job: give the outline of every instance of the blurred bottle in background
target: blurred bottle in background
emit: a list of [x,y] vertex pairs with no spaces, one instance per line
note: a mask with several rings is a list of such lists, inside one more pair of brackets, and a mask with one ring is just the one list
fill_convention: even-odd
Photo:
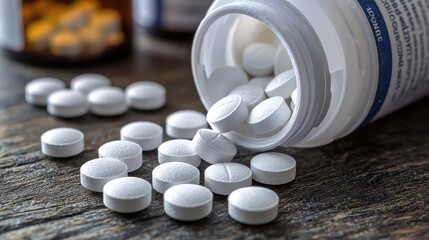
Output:
[[4,0],[0,0],[0,46],[8,56],[22,61],[53,65],[84,65],[112,59],[125,54],[129,52],[132,46],[131,19],[131,0]]
[[213,0],[133,0],[133,17],[138,26],[144,28],[149,33],[155,36],[173,40],[191,40],[201,21],[204,17]]

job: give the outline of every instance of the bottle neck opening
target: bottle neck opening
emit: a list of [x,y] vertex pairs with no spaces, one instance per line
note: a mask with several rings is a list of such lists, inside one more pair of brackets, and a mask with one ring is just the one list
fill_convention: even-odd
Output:
[[253,1],[235,1],[212,8],[201,24],[195,36],[192,54],[192,65],[195,82],[199,95],[207,110],[218,100],[211,92],[208,83],[209,76],[215,69],[225,66],[232,66],[242,68],[240,54],[245,46],[252,42],[259,41],[274,44],[281,44],[286,50],[292,64],[297,81],[298,97],[295,108],[289,121],[284,127],[271,134],[259,136],[249,133],[245,126],[238,130],[225,134],[235,143],[246,148],[259,151],[268,150],[280,145],[287,146],[292,146],[302,139],[316,126],[321,122],[329,107],[330,83],[327,61],[321,44],[311,26],[295,7],[286,2],[282,2],[274,0],[257,0]]

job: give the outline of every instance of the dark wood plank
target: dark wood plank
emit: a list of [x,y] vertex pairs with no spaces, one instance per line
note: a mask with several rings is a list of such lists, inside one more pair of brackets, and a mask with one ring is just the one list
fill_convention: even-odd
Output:
[[[120,238],[213,239],[221,238],[236,239],[252,238],[256,239],[275,238],[350,238],[354,239],[405,238],[429,239],[429,109],[429,99],[423,100],[327,146],[313,149],[276,149],[295,156],[298,163],[297,178],[289,185],[272,187],[279,195],[281,200],[279,217],[272,223],[263,226],[253,227],[240,224],[230,219],[227,213],[227,198],[215,195],[214,211],[207,219],[193,223],[185,223],[172,220],[164,214],[161,195],[154,192],[152,205],[142,212],[131,214],[113,213],[102,205],[102,195],[86,191],[79,183],[79,168],[84,162],[97,157],[97,148],[107,141],[118,139],[120,127],[129,122],[137,120],[154,121],[164,126],[165,117],[170,113],[182,109],[192,109],[204,111],[193,84],[189,55],[189,45],[168,45],[168,50],[154,52],[152,47],[127,59],[101,66],[75,69],[52,69],[22,65],[0,57],[0,239],[40,238],[44,239],[61,238],[106,239]],[[49,116],[44,109],[31,106],[24,101],[24,85],[31,79],[43,76],[54,76],[69,82],[74,75],[89,72],[96,72],[105,74],[113,79],[115,85],[123,87],[134,81],[151,80],[159,82],[168,88],[168,105],[160,110],[147,112],[131,111],[122,116],[111,118],[102,118],[89,115],[73,120],[60,119]],[[44,156],[40,151],[39,137],[44,131],[59,126],[77,127],[85,133],[86,150],[83,154],[69,159],[55,159]],[[151,181],[151,171],[157,164],[156,151],[144,152],[144,166],[139,170],[131,174]],[[235,161],[248,165],[254,153],[241,149]],[[208,164],[202,164],[201,172]]]

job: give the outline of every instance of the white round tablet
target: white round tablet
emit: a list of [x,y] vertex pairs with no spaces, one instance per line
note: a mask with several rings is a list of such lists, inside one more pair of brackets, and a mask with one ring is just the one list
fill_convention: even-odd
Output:
[[254,43],[245,48],[243,52],[242,64],[245,70],[250,74],[254,76],[267,76],[272,74],[273,72],[276,49],[272,45],[265,43]]
[[131,141],[139,144],[143,151],[149,151],[157,149],[163,141],[163,130],[161,126],[157,124],[152,122],[142,121],[133,122],[126,125],[121,128],[120,132],[120,136],[121,140]]
[[270,97],[280,96],[286,99],[290,97],[292,93],[297,87],[295,74],[293,70],[289,70],[277,76],[269,83],[265,89],[266,94]]
[[289,56],[285,48],[280,44],[277,49],[275,59],[274,69],[274,73],[276,76],[281,74],[286,71],[291,70],[293,69],[293,65]]
[[100,158],[111,158],[119,160],[123,162],[127,165],[129,173],[138,169],[142,166],[142,161],[143,157],[142,148],[136,143],[128,141],[112,141],[102,145],[98,150],[98,154]]
[[206,128],[208,127],[204,114],[197,111],[189,110],[183,110],[172,113],[166,119],[166,134],[171,137],[174,138],[192,139],[193,137],[199,129]]
[[108,78],[102,75],[98,74],[85,74],[77,76],[71,80],[70,84],[72,89],[76,90],[80,92],[85,95],[87,95],[92,91],[99,88],[109,86],[111,85],[111,80]]
[[171,162],[182,162],[190,164],[197,167],[201,164],[201,159],[196,153],[190,140],[180,139],[173,140],[167,141],[161,144],[158,148],[158,160],[160,164]]
[[214,130],[221,133],[225,133],[233,130],[237,128],[243,124],[246,120],[249,113],[247,106],[239,95],[231,95],[223,98],[214,104],[208,111],[206,119],[212,128]]
[[113,87],[110,86],[106,87],[102,87],[92,91],[88,96],[88,100],[90,104],[91,113],[101,116],[114,116],[119,115],[124,113],[129,109],[126,103],[124,91],[117,87]]
[[83,116],[87,113],[89,109],[87,100],[85,95],[79,92],[73,90],[67,89],[61,89],[49,95],[47,109],[49,113],[54,116],[66,118],[71,118]]
[[251,159],[251,168],[253,175],[253,179],[258,182],[265,184],[272,185],[278,185],[285,184],[291,182],[295,178],[296,174],[296,162],[294,158],[286,154],[280,153],[270,152],[268,153],[264,153],[257,155]]
[[41,149],[43,153],[49,156],[59,158],[65,158],[74,156],[80,154],[84,149],[84,134],[80,131],[76,129],[72,128],[54,128],[43,133],[41,137]]
[[244,103],[245,103],[249,110],[253,109],[255,106],[267,98],[265,94],[264,89],[259,86],[252,84],[248,84],[242,85],[236,88],[229,93],[229,95],[235,95],[240,96]]
[[152,188],[150,183],[143,179],[134,177],[121,177],[113,180],[104,185],[103,192],[103,201],[104,205],[113,211],[123,213],[128,213],[137,212],[143,210],[149,206],[151,202],[152,198]]
[[249,84],[253,84],[259,86],[263,89],[267,88],[266,87],[273,78],[274,77],[256,77],[249,80]]
[[235,220],[241,223],[252,225],[260,225],[268,223],[272,221],[277,217],[278,213],[279,198],[277,194],[273,191],[269,189],[261,187],[256,187],[252,186],[238,189],[234,191],[229,195],[228,200],[228,214]]
[[262,102],[255,107],[250,113],[247,119],[248,127],[255,133],[261,135],[270,133],[278,129],[286,124],[292,114],[284,99],[281,97],[272,97]]
[[247,166],[237,163],[228,162],[226,163],[220,163],[212,165],[207,168],[204,173],[204,185],[214,193],[222,195],[228,195],[235,190],[243,187],[247,187],[252,185],[252,172]]
[[143,81],[139,82],[136,82],[130,85],[126,89],[126,96],[128,105],[132,108],[139,110],[153,110],[158,109],[162,107],[166,104],[166,89],[161,85],[155,82],[147,81]]
[[179,162],[167,162],[169,163],[162,164],[156,167],[152,172],[152,180],[153,188],[158,192],[162,194],[171,187],[179,184],[183,184],[187,183],[192,184],[199,184],[200,177],[200,173],[198,169],[190,164]]
[[242,70],[238,68],[227,66],[221,67],[214,70],[210,75],[208,81],[208,89],[210,89],[210,93],[212,97],[216,101],[224,97],[231,91],[235,88],[241,85],[248,83],[248,77],[246,73]]
[[127,165],[121,161],[115,159],[107,158],[98,158],[89,161],[82,165],[80,169],[80,177],[81,185],[89,190],[97,192],[102,192],[105,184],[110,181],[117,178],[124,177],[128,176]]
[[200,129],[192,140],[193,147],[198,156],[199,156],[208,163],[213,164],[224,162],[229,162],[233,159],[237,152],[236,146],[227,138],[221,134],[209,129]]
[[25,88],[25,98],[28,103],[39,106],[46,106],[48,97],[50,94],[58,90],[66,88],[66,86],[64,82],[58,79],[54,78],[40,78],[32,81],[27,84]]
[[194,221],[202,219],[206,217],[211,213],[213,205],[213,195],[210,190],[202,186],[193,184],[179,184],[181,185],[176,185],[168,189],[164,194],[164,210],[167,215],[174,219],[182,221]]

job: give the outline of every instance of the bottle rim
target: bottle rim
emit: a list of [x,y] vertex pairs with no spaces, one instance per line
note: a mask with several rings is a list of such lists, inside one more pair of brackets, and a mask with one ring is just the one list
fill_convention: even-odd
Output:
[[[206,35],[214,23],[226,16],[233,14],[246,15],[259,21],[269,28],[276,36],[280,42],[286,49],[291,59],[297,80],[298,96],[298,102],[288,123],[277,133],[271,136],[253,136],[235,131],[224,134],[238,145],[251,150],[264,151],[280,146],[292,146],[301,140],[315,127],[322,121],[329,107],[330,97],[330,75],[327,60],[321,43],[311,25],[299,11],[290,3],[273,0],[256,0],[254,1],[231,1],[211,9],[200,25],[196,33],[192,50],[192,66],[195,84],[202,102],[206,109],[210,108],[213,103],[207,97],[208,92],[206,67],[201,56],[202,52],[209,50],[208,46],[213,43],[213,39],[207,43]],[[212,52],[217,46],[211,46]]]

